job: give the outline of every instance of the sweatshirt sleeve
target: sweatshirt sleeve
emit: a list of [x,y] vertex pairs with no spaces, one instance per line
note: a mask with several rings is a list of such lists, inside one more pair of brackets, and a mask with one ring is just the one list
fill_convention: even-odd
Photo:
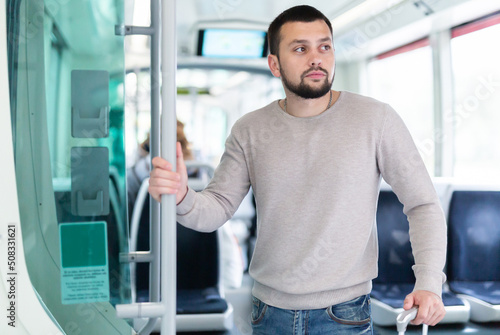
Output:
[[203,232],[207,232],[214,231],[231,218],[248,192],[250,185],[250,181],[246,162],[242,147],[237,139],[237,126],[235,125],[226,141],[225,147],[225,151],[210,183],[203,191],[199,192],[189,189],[183,201],[177,205],[177,221],[181,224],[192,229]]
[[400,117],[391,107],[387,105],[384,123],[377,151],[377,162],[382,176],[392,188],[400,201],[404,206],[403,210],[408,218],[410,229],[410,239],[415,262],[413,269],[416,279],[414,290],[425,290],[433,292],[441,296],[443,284],[446,278],[443,272],[446,258],[446,246],[447,240],[445,218],[434,187],[419,153],[408,130]]

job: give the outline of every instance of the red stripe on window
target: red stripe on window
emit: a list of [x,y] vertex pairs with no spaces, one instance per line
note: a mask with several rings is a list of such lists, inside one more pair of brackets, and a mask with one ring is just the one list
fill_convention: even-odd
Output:
[[477,31],[500,23],[500,15],[496,15],[482,19],[477,20],[455,28],[452,31],[452,38],[458,37],[463,35]]
[[390,57],[400,54],[415,50],[424,47],[431,45],[428,38],[424,38],[397,48],[386,52],[379,55],[374,58],[378,60],[379,60]]

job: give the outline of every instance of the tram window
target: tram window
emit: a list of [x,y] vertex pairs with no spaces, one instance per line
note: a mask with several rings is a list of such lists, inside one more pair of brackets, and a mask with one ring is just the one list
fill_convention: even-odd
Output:
[[449,122],[453,122],[455,136],[454,140],[455,154],[454,176],[465,178],[484,178],[489,181],[499,178],[500,156],[500,134],[498,130],[500,123],[500,69],[498,65],[498,59],[500,59],[500,46],[498,42],[500,38],[500,15],[459,27],[454,29],[452,33],[451,47],[454,76],[455,104],[454,115],[448,117]]
[[413,43],[378,56],[368,64],[368,83],[369,93],[372,97],[388,103],[400,114],[409,129],[426,165],[430,175],[434,175],[434,146],[427,143],[434,143],[433,85],[432,52],[427,39]]

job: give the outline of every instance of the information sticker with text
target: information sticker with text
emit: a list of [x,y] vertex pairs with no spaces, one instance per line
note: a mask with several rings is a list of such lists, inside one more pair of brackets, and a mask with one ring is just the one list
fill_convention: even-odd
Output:
[[61,256],[61,292],[63,304],[74,304],[109,301],[110,297],[109,290],[109,276],[107,246],[106,222],[93,222],[64,223],[59,225],[60,244]]

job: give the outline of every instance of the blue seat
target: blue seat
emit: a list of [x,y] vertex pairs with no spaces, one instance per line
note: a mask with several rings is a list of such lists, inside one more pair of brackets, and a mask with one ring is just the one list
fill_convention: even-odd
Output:
[[[401,308],[404,300],[407,295],[413,291],[414,284],[404,284],[401,283],[397,284],[375,284],[376,289],[372,291],[371,297],[383,302],[391,307],[395,309]],[[454,294],[448,291],[442,292],[442,299],[445,306],[464,306],[464,302]]]
[[[412,268],[414,264],[414,259],[412,254],[409,233],[409,225],[406,216],[403,212],[403,206],[399,201],[395,193],[389,190],[382,190],[379,195],[376,219],[379,245],[379,258],[378,262],[379,276],[373,281],[372,298],[372,313],[374,323],[378,325],[395,325],[397,315],[403,311],[404,298],[413,290],[415,278]],[[441,323],[464,323],[468,321],[470,308],[467,303],[452,293],[444,291],[442,297],[447,313]]]
[[500,305],[500,282],[496,281],[496,282],[491,281],[481,282],[460,282],[450,282],[449,284],[452,291],[468,295],[473,296],[489,304],[494,305]]
[[184,314],[224,313],[228,308],[228,303],[220,296],[219,287],[219,252],[217,232],[203,233],[195,231],[178,224],[177,231],[177,314]]
[[[177,224],[177,314],[201,314],[224,313],[228,308],[228,304],[220,295],[218,286],[219,280],[219,265],[217,232],[201,233]],[[149,265],[145,263],[138,263],[136,272],[137,302],[149,302]],[[149,241],[149,215],[145,214],[143,225],[139,227],[139,247],[147,248],[147,241]]]
[[[201,233],[177,224],[177,280],[176,305],[177,309],[176,324],[176,331],[181,332],[227,330],[233,328],[233,307],[225,300],[221,291],[220,276],[220,265],[219,232]],[[147,193],[148,180],[144,180],[139,190],[135,204],[129,204],[129,213],[131,213],[131,236],[137,236],[137,241],[131,241],[131,245],[136,245],[137,250],[149,250],[149,197]],[[137,263],[134,280],[137,298],[137,302],[149,302],[149,263]],[[207,180],[189,179],[190,188],[202,187]],[[140,329],[146,321],[137,319],[134,323],[135,328]],[[192,164],[187,167],[204,168],[212,168],[204,164]],[[160,322],[156,323],[154,330],[159,331]],[[201,177],[207,179],[202,172]],[[133,218],[136,211],[137,218]],[[209,171],[211,176],[214,171]]]
[[468,300],[471,305],[471,320],[481,322],[500,321],[500,191],[474,190],[455,190],[452,195],[449,209],[448,248],[448,277],[450,289],[459,294],[463,298]]

